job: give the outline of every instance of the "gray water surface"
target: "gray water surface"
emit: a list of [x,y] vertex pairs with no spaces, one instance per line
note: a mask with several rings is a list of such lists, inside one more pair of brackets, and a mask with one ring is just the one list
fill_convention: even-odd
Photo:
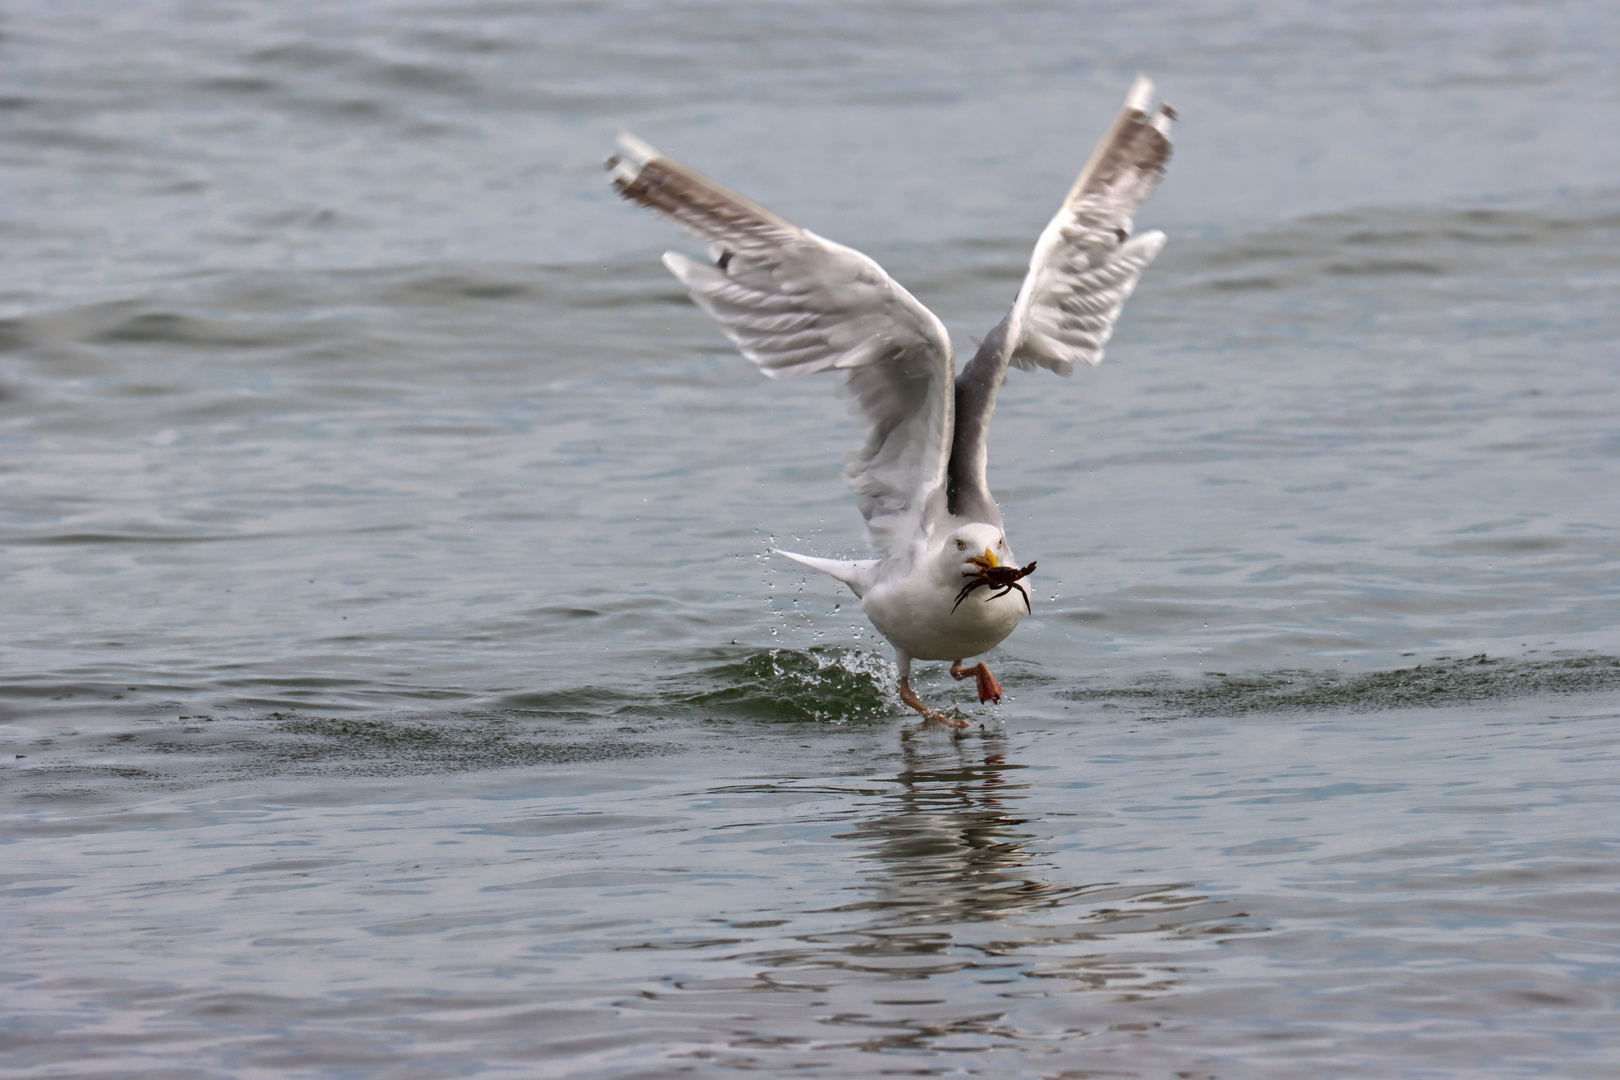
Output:
[[[0,891],[0,1072],[29,1077],[881,1076],[1604,1077],[1620,1076],[1620,253],[1620,19],[1604,4],[1299,5],[421,4],[13,3],[0,25]],[[827,380],[769,384],[730,349],[657,262],[690,240],[611,197],[600,170],[615,133],[628,128],[801,223],[875,256],[971,347],[1011,302],[1033,241],[1138,69],[1182,114],[1170,176],[1138,221],[1172,237],[1129,305],[1104,365],[1066,380],[1014,372],[998,405],[990,472],[1019,555],[1038,559],[1033,616],[989,659],[1009,694],[995,707],[926,664],[920,692],[980,723],[965,740],[915,727],[893,693],[894,666],[848,594],[767,551],[865,554],[840,458],[861,436]]]

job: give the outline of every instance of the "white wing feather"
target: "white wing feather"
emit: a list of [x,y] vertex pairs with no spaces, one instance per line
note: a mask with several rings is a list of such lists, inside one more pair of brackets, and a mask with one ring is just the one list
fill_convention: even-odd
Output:
[[1170,154],[1169,125],[1174,113],[1167,108],[1150,115],[1153,87],[1149,79],[1138,77],[1123,107],[1037,243],[1024,281],[1009,317],[1007,337],[1010,364],[1026,370],[1040,366],[1068,376],[1077,360],[1092,365],[1099,363],[1117,317],[1144,270],[1165,244],[1165,236],[1157,231],[1131,237],[1132,214],[1162,176]]
[[941,504],[954,424],[953,357],[948,335],[940,321],[866,255],[803,230],[627,135],[620,140],[621,155],[609,161],[613,186],[626,198],[660,212],[711,242],[712,265],[670,251],[664,264],[688,288],[695,302],[716,320],[741,352],[771,378],[787,378],[828,370],[844,370],[845,386],[872,428],[866,446],[852,454],[846,471],[876,548],[896,555],[922,537],[930,505]]

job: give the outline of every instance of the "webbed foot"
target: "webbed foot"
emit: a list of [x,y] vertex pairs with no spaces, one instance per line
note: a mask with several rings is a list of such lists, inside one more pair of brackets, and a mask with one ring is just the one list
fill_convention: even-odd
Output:
[[910,687],[908,678],[902,676],[899,686],[900,696],[904,703],[919,713],[925,720],[954,731],[971,726],[969,721],[948,716],[926,706]]
[[976,678],[977,691],[980,702],[1001,702],[1003,687],[993,676],[983,661],[971,668],[964,667],[959,659],[952,664],[950,672],[957,680],[965,679],[971,675]]

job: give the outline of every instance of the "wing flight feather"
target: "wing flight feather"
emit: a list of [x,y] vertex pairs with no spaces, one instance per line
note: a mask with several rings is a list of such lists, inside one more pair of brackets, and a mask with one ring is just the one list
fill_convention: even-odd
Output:
[[1036,244],[1025,279],[1009,314],[992,330],[955,382],[956,426],[948,472],[948,506],[950,513],[972,520],[1000,524],[1001,514],[988,488],[986,476],[988,427],[1008,363],[1027,370],[1039,366],[1068,376],[1075,362],[1098,363],[1123,305],[1145,269],[1166,242],[1161,232],[1131,237],[1132,215],[1162,176],[1170,155],[1169,126],[1175,115],[1167,105],[1150,114],[1153,86],[1146,78],[1138,77],[1122,108]]
[[670,251],[664,264],[687,287],[694,301],[717,321],[739,350],[771,378],[788,378],[829,370],[843,371],[844,386],[871,428],[865,447],[850,454],[846,473],[877,549],[896,555],[918,540],[929,523],[929,507],[943,506],[945,477],[954,427],[953,356],[947,333],[938,319],[864,254],[804,230],[658,152],[632,136],[620,138],[620,154],[608,160],[612,184],[623,197],[661,213],[712,244],[710,264]]
[[1074,363],[1099,364],[1117,317],[1144,270],[1164,245],[1164,235],[1156,231],[1132,237],[1132,215],[1163,175],[1172,149],[1168,134],[1174,114],[1167,106],[1151,113],[1153,85],[1139,75],[1119,113],[1037,242],[1024,282],[1009,317],[1007,340],[1010,363],[1022,369],[1044,367],[1063,375],[1072,373]]

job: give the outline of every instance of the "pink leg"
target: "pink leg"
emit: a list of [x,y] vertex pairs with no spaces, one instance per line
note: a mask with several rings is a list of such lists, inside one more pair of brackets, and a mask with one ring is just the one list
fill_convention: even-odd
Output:
[[916,694],[909,684],[910,661],[908,657],[900,656],[900,667],[899,689],[901,698],[904,703],[915,710],[926,720],[949,729],[958,730],[969,726],[969,721],[953,718],[927,707]]
[[980,662],[972,668],[963,667],[960,659],[952,663],[950,671],[954,679],[961,680],[971,675],[976,677],[978,695],[981,702],[1000,702],[1003,691],[1001,684],[995,679],[984,662]]

